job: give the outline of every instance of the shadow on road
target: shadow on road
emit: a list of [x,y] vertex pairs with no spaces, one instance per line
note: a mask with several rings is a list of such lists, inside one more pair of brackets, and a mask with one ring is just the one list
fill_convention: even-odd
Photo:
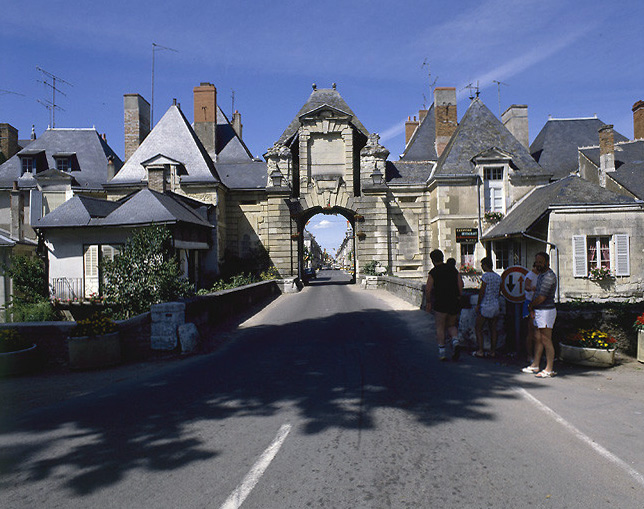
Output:
[[[421,311],[388,311],[370,309],[281,325],[251,327],[235,332],[236,340],[214,354],[192,359],[144,382],[119,384],[113,388],[38,412],[0,432],[2,441],[18,433],[20,440],[2,450],[0,457],[0,487],[8,476],[17,471],[26,472],[24,483],[57,477],[63,468],[68,488],[77,495],[88,494],[117,483],[131,470],[171,470],[190,463],[208,460],[218,455],[219,451],[209,449],[191,429],[191,423],[208,421],[214,425],[234,416],[277,414],[285,405],[294,408],[304,423],[303,430],[311,435],[331,428],[368,429],[377,427],[374,412],[386,408],[402,410],[427,427],[457,419],[494,420],[487,401],[491,398],[512,398],[517,396],[507,388],[513,377],[508,369],[488,363],[481,370],[471,358],[460,364],[438,363],[434,341],[425,340],[423,330],[429,330],[433,322]],[[67,441],[57,452],[54,445]]]

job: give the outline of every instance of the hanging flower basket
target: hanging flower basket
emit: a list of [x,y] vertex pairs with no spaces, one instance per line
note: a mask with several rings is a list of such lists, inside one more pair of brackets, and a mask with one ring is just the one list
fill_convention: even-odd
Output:
[[366,233],[361,231],[359,232],[357,232],[356,235],[359,240],[364,240],[366,237]]
[[502,212],[489,211],[484,213],[484,217],[485,221],[491,224],[495,224],[499,222],[503,219],[504,215]]
[[357,214],[354,215],[354,220],[357,222],[364,222],[365,219],[363,215]]

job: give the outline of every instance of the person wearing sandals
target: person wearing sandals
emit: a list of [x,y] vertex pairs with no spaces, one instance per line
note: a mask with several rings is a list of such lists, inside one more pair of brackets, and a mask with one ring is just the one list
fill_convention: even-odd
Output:
[[535,266],[525,275],[525,298],[522,311],[522,318],[527,320],[526,350],[527,354],[527,361],[532,363],[534,356],[534,326],[533,321],[530,316],[529,306],[534,298],[534,293],[537,277]]
[[434,267],[429,273],[426,286],[426,312],[434,312],[436,328],[436,334],[439,352],[439,359],[443,361],[447,360],[446,331],[451,336],[452,361],[459,360],[460,348],[458,337],[457,320],[459,301],[463,287],[463,281],[455,266],[448,265],[443,262],[444,258],[443,252],[437,249],[429,253]]
[[481,265],[484,272],[481,278],[481,282],[476,309],[477,314],[475,327],[478,349],[473,355],[477,357],[482,357],[485,355],[483,341],[483,326],[487,323],[490,329],[491,345],[490,357],[495,357],[497,338],[497,320],[500,312],[499,301],[501,282],[501,277],[493,271],[491,258],[486,257],[481,260]]
[[[530,315],[534,322],[535,332],[535,346],[533,362],[521,371],[525,373],[534,373],[537,378],[549,378],[555,376],[554,365],[555,350],[552,341],[552,332],[556,316],[555,297],[557,286],[557,276],[549,267],[549,255],[544,252],[540,252],[535,255],[535,268],[538,275],[533,300],[529,306]],[[540,371],[540,359],[545,350],[546,364],[545,369]]]

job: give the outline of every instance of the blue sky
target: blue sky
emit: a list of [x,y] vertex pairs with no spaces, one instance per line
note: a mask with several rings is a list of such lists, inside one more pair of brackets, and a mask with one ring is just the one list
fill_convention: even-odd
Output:
[[39,135],[50,123],[48,111],[36,100],[51,100],[51,91],[42,84],[38,66],[74,85],[59,84],[65,95],[56,102],[65,110],[56,112],[56,127],[96,127],[119,154],[123,154],[123,93],[137,93],[151,99],[152,42],[178,51],[157,51],[155,61],[155,120],[159,119],[176,97],[187,116],[192,121],[192,88],[205,80],[217,85],[219,105],[230,115],[232,89],[244,126],[244,139],[253,153],[259,156],[274,143],[308,97],[314,82],[323,89],[336,82],[337,88],[368,130],[379,133],[393,160],[404,150],[403,120],[432,102],[429,84],[457,87],[459,119],[469,102],[466,84],[479,81],[482,99],[495,114],[500,110],[496,81],[507,83],[501,87],[501,110],[514,103],[529,105],[530,136],[532,141],[549,116],[561,118],[597,115],[627,137],[633,136],[631,105],[644,97],[643,32],[641,25],[644,6],[640,1],[493,0],[425,1],[332,0],[315,2],[283,1],[123,1],[100,2],[47,0],[0,0],[0,120],[19,128],[21,138],[28,137],[33,123]]

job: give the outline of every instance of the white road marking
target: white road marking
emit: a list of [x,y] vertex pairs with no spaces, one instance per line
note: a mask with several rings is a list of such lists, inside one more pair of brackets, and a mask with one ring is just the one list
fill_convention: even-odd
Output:
[[531,402],[541,410],[550,416],[557,422],[566,428],[578,438],[589,446],[603,457],[621,468],[641,485],[644,486],[644,476],[621,459],[597,443],[574,426],[546,405],[522,388],[514,389],[526,399]]
[[220,509],[238,509],[250,493],[274,458],[291,430],[291,424],[283,424],[280,428],[275,439],[260,457],[242,481],[223,504]]

